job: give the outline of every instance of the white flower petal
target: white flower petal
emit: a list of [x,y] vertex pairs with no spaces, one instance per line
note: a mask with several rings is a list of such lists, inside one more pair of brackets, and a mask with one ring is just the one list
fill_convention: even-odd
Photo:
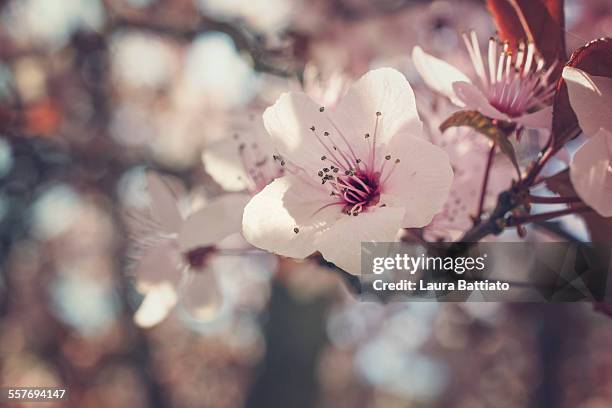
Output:
[[[405,207],[406,211],[402,227],[411,228],[422,227],[431,222],[433,216],[441,211],[448,197],[453,179],[453,173],[448,154],[442,149],[425,140],[404,134],[397,134],[386,148],[391,158],[382,177],[384,181],[388,173],[392,175],[383,184],[381,201],[390,206],[396,206]],[[396,159],[401,161],[394,165]]]
[[316,244],[325,259],[333,263],[340,268],[354,275],[359,275],[361,271],[361,242],[392,242],[396,240],[396,236],[404,217],[405,209],[400,207],[377,207],[354,216],[343,215],[332,227],[318,238]]
[[[370,71],[364,75],[352,85],[333,111],[333,118],[349,140],[353,148],[362,159],[368,149],[368,144],[364,138],[364,134],[376,135],[376,144],[388,143],[391,138],[400,131],[408,131],[420,134],[422,126],[416,107],[415,95],[405,76],[398,71],[390,68],[382,68]],[[377,112],[382,113],[378,118]]]
[[160,284],[151,289],[145,297],[134,316],[134,322],[139,326],[145,328],[149,328],[156,325],[166,318],[168,314],[176,304],[177,298],[176,292],[173,286],[169,284]]
[[466,108],[477,110],[484,115],[493,119],[510,120],[508,116],[501,112],[491,105],[484,93],[476,86],[470,83],[464,82],[456,82],[452,85],[458,98],[462,100]]
[[247,194],[235,193],[231,193],[223,195],[212,200],[204,207],[188,217],[183,226],[178,236],[178,243],[182,251],[185,251],[196,248],[209,246],[217,243],[226,237],[241,230],[242,216],[244,208],[251,197]]
[[458,82],[464,82],[471,83],[470,79],[463,73],[452,65],[425,52],[419,46],[415,46],[412,51],[412,58],[414,65],[426,84],[435,91],[449,98],[456,106],[463,107],[464,103],[457,97],[453,88],[453,83]]
[[[341,212],[342,206],[338,205],[323,207],[334,201],[325,190],[307,183],[297,176],[289,175],[277,179],[253,197],[245,207],[243,221],[243,233],[245,237],[252,245],[280,255],[298,258],[303,258],[316,251],[315,239],[337,219],[342,216]],[[295,228],[299,229],[296,234]]]
[[570,67],[565,67],[563,71],[563,77],[567,84],[571,107],[577,115],[580,126],[586,135],[594,135],[601,128],[605,129],[612,132],[612,116],[610,106],[612,106],[612,78],[592,76],[579,69]]
[[570,168],[570,177],[573,185],[580,198],[601,215],[605,217],[612,217],[612,171],[610,167],[612,158],[612,133],[602,129],[583,144],[579,149],[574,156]]
[[[332,132],[334,130],[326,111],[321,112],[320,107],[306,94],[299,92],[291,92],[282,94],[274,105],[266,109],[263,115],[264,124],[278,153],[282,155],[284,159],[289,160],[302,167],[312,176],[316,178],[316,173],[321,166],[321,156],[330,154],[318,140],[317,136],[323,141],[325,131]],[[310,130],[314,125],[315,131]]]
[[183,219],[179,210],[178,203],[181,197],[177,195],[182,193],[182,187],[178,187],[181,183],[168,177],[162,177],[155,172],[149,171],[147,174],[147,188],[150,195],[152,214],[156,221],[160,223],[165,232],[173,233],[178,231],[183,221]]
[[226,190],[235,192],[245,190],[249,187],[247,175],[242,164],[237,144],[230,137],[216,142],[206,147],[202,154],[202,159],[206,173],[210,175],[213,179],[217,183]]
[[[206,323],[211,323],[226,314],[227,308],[226,300],[224,297],[214,272],[214,266],[211,265],[203,270],[197,271],[188,270],[179,290],[179,305],[181,310],[187,313],[188,317],[201,324]],[[233,271],[227,270],[222,271],[230,273]],[[213,258],[212,263],[216,262]]]
[[542,129],[550,129],[552,125],[552,113],[553,109],[551,105],[544,108],[535,112],[518,117],[512,119],[513,121],[522,125],[529,128]]
[[134,272],[137,287],[140,292],[147,293],[150,288],[163,283],[167,283],[175,285],[179,282],[181,262],[180,255],[174,241],[168,240],[157,245],[151,248],[142,255]]

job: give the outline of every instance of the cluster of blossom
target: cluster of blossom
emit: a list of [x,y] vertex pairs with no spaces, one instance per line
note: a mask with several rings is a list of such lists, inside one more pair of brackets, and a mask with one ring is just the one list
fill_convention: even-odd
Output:
[[[530,189],[541,181],[539,172],[551,156],[563,154],[563,146],[553,146],[554,102],[561,86],[567,86],[570,104],[586,139],[569,164],[569,172],[577,197],[553,199],[549,202],[569,204],[579,200],[585,205],[578,210],[594,211],[602,217],[612,217],[612,122],[609,113],[612,94],[612,78],[595,76],[569,64],[561,72],[559,60],[545,60],[533,42],[519,42],[514,46],[491,37],[486,53],[482,52],[475,32],[462,35],[475,73],[472,77],[417,47],[412,50],[412,60],[425,85],[464,111],[475,112],[506,133],[503,140],[484,137],[475,124],[459,123],[474,129],[454,128],[444,133],[438,128],[445,118],[439,112],[454,113],[432,94],[418,98],[403,73],[390,67],[371,70],[347,86],[347,79],[338,79],[326,89],[284,92],[273,105],[261,112],[249,112],[234,134],[207,147],[202,155],[205,172],[228,192],[209,201],[191,197],[175,182],[149,172],[150,211],[145,214],[131,213],[138,286],[146,296],[135,318],[141,325],[151,325],[161,320],[182,297],[196,299],[190,306],[207,319],[231,310],[235,306],[225,301],[219,282],[235,268],[223,264],[231,254],[249,265],[262,260],[273,266],[276,256],[304,259],[317,254],[350,274],[359,274],[361,242],[388,242],[402,239],[455,240],[483,222],[498,193],[520,185],[529,197]],[[551,135],[539,156],[526,158],[530,164],[520,169],[514,151],[525,131]],[[519,226],[530,221],[529,203],[547,203],[546,197],[523,198],[508,209],[513,217],[499,219],[507,226]],[[424,101],[437,100],[437,110]],[[561,211],[549,217],[571,213]]]

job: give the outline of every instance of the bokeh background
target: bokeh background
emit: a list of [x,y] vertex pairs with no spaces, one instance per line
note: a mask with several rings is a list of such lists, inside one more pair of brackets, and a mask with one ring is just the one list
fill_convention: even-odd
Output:
[[[126,234],[121,208],[142,201],[143,172],[149,168],[178,177],[189,186],[203,186],[212,196],[221,190],[202,170],[200,151],[210,143],[226,136],[251,108],[272,104],[280,91],[306,86],[313,75],[324,77],[340,72],[352,79],[373,67],[392,66],[402,70],[418,88],[419,78],[410,63],[410,51],[417,43],[452,61],[464,58],[459,32],[474,28],[485,40],[495,31],[483,1],[335,0],[0,0],[0,386],[61,386],[69,389],[69,400],[45,406],[88,407],[552,407],[604,408],[612,406],[612,321],[588,304],[383,304],[347,301],[353,288],[339,274],[324,266],[286,262],[258,282],[244,312],[215,328],[203,328],[187,319],[172,318],[151,329],[139,329],[131,318],[141,299],[126,269]],[[568,50],[612,32],[612,4],[607,0],[572,1],[566,3]]]

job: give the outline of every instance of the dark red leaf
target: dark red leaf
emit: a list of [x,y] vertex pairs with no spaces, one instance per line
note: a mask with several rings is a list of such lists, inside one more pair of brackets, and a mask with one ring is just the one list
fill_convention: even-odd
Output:
[[493,17],[501,39],[508,42],[512,48],[516,48],[517,44],[521,42],[533,42],[540,53],[548,64],[566,60],[565,40],[564,27],[565,23],[563,7],[564,0],[487,0],[489,10]]
[[[584,46],[575,51],[566,65],[572,67],[578,68],[586,72],[591,75],[608,77],[612,77],[612,39],[608,38],[602,38],[590,42]],[[553,102],[553,119],[552,124],[553,144],[553,148],[557,150],[562,147],[565,143],[575,137],[580,131],[577,118],[570,105],[567,87],[563,78],[560,78],[557,84],[557,88]]]

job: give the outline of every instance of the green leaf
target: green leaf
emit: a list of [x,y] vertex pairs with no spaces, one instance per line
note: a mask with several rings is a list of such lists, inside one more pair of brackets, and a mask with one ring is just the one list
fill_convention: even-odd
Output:
[[513,146],[508,139],[514,131],[516,127],[513,123],[489,118],[483,115],[479,111],[473,110],[455,112],[440,125],[439,129],[443,132],[452,127],[456,127],[467,126],[484,135],[496,144],[500,149],[512,162],[520,178],[521,173],[518,164],[515,151]]

